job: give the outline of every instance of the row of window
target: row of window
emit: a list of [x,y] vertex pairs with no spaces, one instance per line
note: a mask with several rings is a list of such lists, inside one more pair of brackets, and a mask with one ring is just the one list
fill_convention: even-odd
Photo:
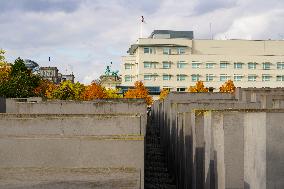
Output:
[[[155,75],[147,74],[148,75],[144,75],[144,80],[157,80],[155,79],[159,76],[157,75]],[[193,74],[192,76],[191,74],[191,81],[194,82],[199,81],[201,76],[202,75],[197,74]],[[219,81],[226,81],[230,79],[230,76],[226,74],[221,74],[219,77]],[[244,78],[246,78],[242,75],[234,75],[234,76],[233,80],[237,82],[240,81],[244,81]],[[205,81],[208,82],[214,81],[215,76],[212,74],[206,74],[206,78]],[[181,74],[176,76],[177,81],[185,81],[187,77],[187,75]],[[262,81],[271,81],[272,76],[268,74],[263,74],[262,77]],[[256,75],[248,75],[247,77],[247,81],[256,81],[256,80],[258,76]],[[164,81],[167,81],[172,80],[173,75],[168,75],[164,74],[162,77]],[[284,75],[277,75],[276,77],[276,81],[284,81]],[[125,78],[125,82],[131,82],[132,80],[132,76],[128,75],[126,75]]]
[[[153,47],[144,47],[144,54],[156,54],[156,49]],[[174,50],[173,48],[165,47],[163,49],[163,54],[164,54],[168,55],[173,54],[173,50]],[[179,54],[185,54],[186,50],[184,47],[179,47],[175,48],[175,49],[178,55]]]
[[[144,62],[144,68],[151,69],[156,69],[157,67],[158,62]],[[262,63],[262,69],[265,70],[270,70],[272,64],[269,62],[264,62],[266,63]],[[165,69],[170,69],[172,66],[172,62],[166,62],[166,61],[162,63],[162,68]],[[177,68],[183,69],[181,68],[186,68],[187,63],[184,61],[178,61],[177,64]],[[256,69],[258,63],[252,62],[251,62],[247,64],[247,68],[250,69]],[[213,69],[215,66],[216,68],[216,63],[206,63],[205,66],[206,69]],[[240,69],[244,68],[244,63],[234,63],[234,69]],[[220,69],[228,68],[229,63],[227,63],[221,62],[219,66]],[[276,68],[279,69],[284,69],[284,62],[279,62],[276,64]],[[201,63],[192,63],[192,69],[196,69],[201,68]],[[131,64],[125,64],[125,70],[133,69]]]

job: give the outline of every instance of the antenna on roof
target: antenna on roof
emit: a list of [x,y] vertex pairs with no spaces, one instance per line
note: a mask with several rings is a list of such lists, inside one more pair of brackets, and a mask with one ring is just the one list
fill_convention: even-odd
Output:
[[210,29],[210,39],[213,40],[212,27],[212,23],[210,21],[209,25]]

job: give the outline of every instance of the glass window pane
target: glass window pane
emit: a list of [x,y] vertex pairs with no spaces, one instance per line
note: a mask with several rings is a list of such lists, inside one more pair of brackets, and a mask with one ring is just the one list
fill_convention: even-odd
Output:
[[151,80],[151,75],[144,75],[144,80]]
[[171,76],[169,75],[163,75],[163,80],[170,80]]
[[178,54],[185,54],[185,48],[178,48]]
[[214,67],[214,63],[206,63],[206,68],[209,69],[215,68]]
[[256,69],[256,63],[254,63],[250,62],[249,64],[248,62],[248,69]]
[[165,69],[169,69],[171,66],[170,62],[163,62],[163,68]]
[[212,81],[213,81],[213,76],[214,78],[213,74],[206,74],[206,80],[207,82]]
[[171,54],[171,49],[169,48],[163,48],[163,54]]
[[248,81],[256,81],[256,75],[248,75]]
[[192,81],[194,82],[199,81],[199,75],[197,74],[193,74],[192,77]]
[[242,63],[234,63],[234,69],[242,69]]

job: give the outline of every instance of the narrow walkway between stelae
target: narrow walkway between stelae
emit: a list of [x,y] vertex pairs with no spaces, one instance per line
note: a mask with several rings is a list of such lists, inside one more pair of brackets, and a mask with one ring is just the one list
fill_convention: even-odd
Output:
[[146,138],[146,143],[145,164],[145,189],[176,189],[175,181],[174,181],[173,177],[171,177],[168,171],[167,165],[166,163],[165,154],[161,147],[160,140],[160,130],[159,128],[149,116],[148,120]]

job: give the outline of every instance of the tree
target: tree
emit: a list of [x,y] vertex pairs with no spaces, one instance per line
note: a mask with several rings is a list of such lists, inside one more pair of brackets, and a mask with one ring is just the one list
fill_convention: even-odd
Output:
[[147,104],[147,105],[151,105],[153,103],[153,99],[149,94],[148,90],[141,81],[136,81],[134,85],[134,89],[129,89],[125,94],[124,98],[144,98]]
[[58,85],[57,85],[52,82],[48,80],[41,80],[39,86],[34,89],[34,91],[35,95],[41,97],[51,99],[54,97],[52,95],[54,91],[58,88]]
[[105,92],[107,96],[107,98],[123,98],[123,95],[122,94],[118,94],[119,90],[117,89],[106,89]]
[[87,86],[85,91],[81,94],[81,99],[86,100],[90,100],[106,98],[108,97],[106,92],[105,88],[98,84],[99,83],[93,82],[91,85]]
[[3,83],[8,81],[10,77],[11,68],[8,66],[5,60],[5,55],[4,57],[5,51],[1,49],[0,50],[0,84],[4,84]]
[[4,66],[6,63],[4,53],[5,55],[5,51],[2,49],[0,49],[0,66]]
[[7,66],[4,66],[0,67],[0,85],[4,83],[5,82],[7,82],[10,78],[10,76],[11,68]]
[[229,80],[223,84],[219,89],[220,89],[220,92],[230,93],[234,93],[235,92],[235,88],[236,88],[232,80]]
[[163,89],[160,94],[159,96],[159,100],[164,100],[166,98],[170,91],[168,90],[170,89]]
[[188,89],[189,92],[208,92],[209,91],[208,88],[205,88],[203,82],[202,81],[198,81],[195,86],[190,86]]
[[[0,96],[11,98],[24,98],[32,96],[34,96],[34,89],[39,85],[40,81],[40,77],[32,74],[30,70],[29,70],[25,67],[24,62],[21,58],[17,58],[11,68],[11,69],[9,73],[8,79],[5,80],[5,82],[1,83],[0,94]],[[6,75],[5,78],[7,78]]]
[[75,84],[68,80],[68,81],[61,82],[59,86],[54,89],[55,90],[51,92],[51,95],[50,95],[52,99],[69,100],[79,100],[81,99],[81,95],[85,89],[85,87],[84,85],[79,83],[80,82],[75,83]]

